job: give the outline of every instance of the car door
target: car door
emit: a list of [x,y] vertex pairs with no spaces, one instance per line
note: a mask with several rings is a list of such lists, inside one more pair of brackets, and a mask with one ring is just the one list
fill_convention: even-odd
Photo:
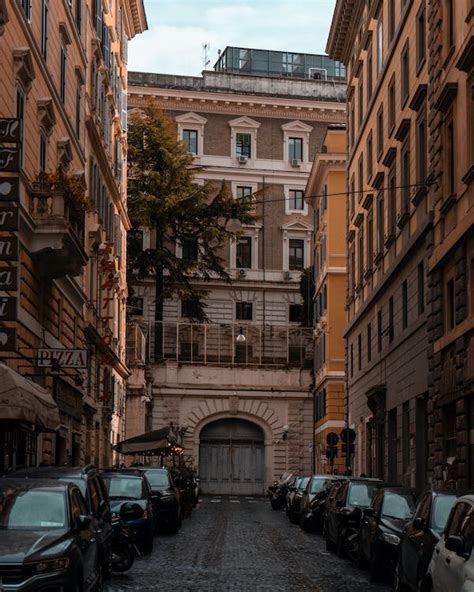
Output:
[[450,536],[457,536],[465,539],[466,531],[470,520],[472,520],[472,506],[466,502],[460,501],[454,507],[451,513],[443,536],[435,548],[433,558],[434,564],[433,581],[433,585],[435,592],[461,592],[465,577],[465,567],[466,559],[453,551],[448,550],[445,545],[446,539]]
[[[414,588],[417,589],[420,567],[425,549],[428,542],[428,536],[427,532],[430,522],[431,510],[433,501],[431,492],[428,492],[422,497],[413,521],[407,524],[405,535],[403,538],[400,551],[401,555],[401,561],[406,581]],[[426,528],[418,528],[414,526],[414,521],[418,518],[422,520]]]
[[111,518],[111,511],[106,488],[100,477],[96,476],[90,479],[91,483],[91,488],[95,491],[94,496],[98,505],[97,514],[98,523],[99,527],[98,534],[99,541],[104,558],[108,558],[111,552],[112,529]]
[[[72,488],[70,491],[70,499],[72,522],[77,531],[77,535],[78,544],[81,556],[84,581],[84,589],[88,590],[97,577],[97,572],[100,559],[96,532],[98,525],[96,518],[90,515],[82,495],[78,488]],[[80,516],[90,516],[91,520],[91,524],[87,529],[79,528]]]
[[375,540],[377,535],[378,523],[380,519],[384,493],[383,491],[380,491],[375,494],[371,507],[374,512],[374,516],[364,516],[360,533],[361,543],[364,556],[370,561],[371,556],[371,545]]
[[340,512],[341,508],[345,505],[347,497],[349,486],[349,482],[346,482],[339,488],[336,494],[335,499],[329,514],[330,522],[330,537],[333,542],[337,542],[339,528],[340,518]]

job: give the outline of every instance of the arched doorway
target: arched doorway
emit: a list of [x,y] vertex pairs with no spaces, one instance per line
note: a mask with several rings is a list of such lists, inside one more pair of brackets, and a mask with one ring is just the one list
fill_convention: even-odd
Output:
[[243,495],[262,494],[264,485],[264,435],[260,427],[249,421],[231,418],[217,420],[205,426],[200,433],[200,452],[199,471],[201,488],[203,493],[214,494],[230,494]]

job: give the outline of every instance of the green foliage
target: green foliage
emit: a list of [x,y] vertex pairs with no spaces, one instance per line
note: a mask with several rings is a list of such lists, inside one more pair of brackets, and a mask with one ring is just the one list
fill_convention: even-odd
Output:
[[[200,185],[195,182],[195,176],[201,169],[193,165],[193,159],[184,143],[177,140],[176,126],[168,116],[150,104],[142,111],[130,117],[128,133],[128,162],[129,168],[128,209],[133,229],[149,228],[154,238],[152,248],[143,251],[135,247],[132,239],[129,243],[129,285],[133,290],[133,279],[143,279],[152,275],[158,278],[157,305],[162,307],[164,299],[176,295],[183,299],[195,301],[195,320],[201,321],[205,319],[203,298],[207,292],[196,287],[195,281],[205,282],[213,277],[230,281],[220,254],[226,242],[233,234],[226,230],[226,222],[232,217],[238,217],[243,224],[251,222],[251,200],[234,200],[227,184],[223,181],[219,188],[209,183]],[[199,257],[195,260],[186,260],[176,256],[174,246],[197,238],[199,242]]]

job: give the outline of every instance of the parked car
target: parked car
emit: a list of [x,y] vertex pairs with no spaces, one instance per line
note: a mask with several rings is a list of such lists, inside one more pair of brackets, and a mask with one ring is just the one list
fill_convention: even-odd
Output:
[[294,476],[290,473],[284,473],[281,477],[279,481],[275,481],[272,485],[268,487],[268,495],[270,500],[271,506],[273,510],[280,510],[286,507],[286,500],[290,485],[294,484]]
[[358,563],[369,563],[371,581],[377,581],[390,573],[394,573],[398,555],[398,549],[401,535],[406,524],[414,515],[416,508],[416,499],[414,490],[409,488],[395,487],[386,487],[376,492],[371,505],[364,510],[358,538],[356,545]]
[[326,546],[329,551],[335,549],[340,558],[345,554],[347,546],[357,534],[362,518],[362,511],[370,505],[375,494],[382,485],[382,481],[376,479],[360,478],[349,478],[340,486],[327,508],[323,529],[323,534],[326,540]]
[[179,489],[174,485],[173,480],[167,469],[163,468],[144,467],[143,472],[149,483],[152,491],[152,496],[157,528],[163,526],[169,528],[172,532],[177,533],[182,521],[181,506],[181,498]]
[[460,493],[447,491],[442,492],[431,490],[425,492],[420,498],[413,520],[407,523],[402,534],[399,549],[395,578],[395,588],[396,592],[407,590],[418,592],[426,574],[435,547],[438,542],[445,527],[451,509]]
[[133,520],[125,521],[125,525],[131,529],[134,534],[136,543],[147,553],[152,552],[155,529],[155,521],[153,509],[152,494],[150,486],[145,476],[137,471],[136,474],[132,474],[120,471],[106,470],[101,475],[105,483],[111,504],[112,514],[112,518],[115,519],[120,516],[121,506],[128,501],[135,501],[142,509],[142,516]]
[[310,476],[303,476],[295,483],[293,495],[290,496],[290,501],[289,501],[287,514],[291,522],[295,523],[299,523],[299,518],[301,506],[301,502],[303,494],[310,479]]
[[303,530],[312,531],[322,527],[326,506],[330,493],[336,484],[340,484],[346,478],[342,476],[330,475],[317,475],[312,477],[303,495],[301,504],[300,525]]
[[434,551],[423,587],[426,592],[468,592],[474,589],[474,559],[472,552],[474,541],[474,495],[466,495],[457,500],[450,513],[443,536],[436,545]]
[[51,466],[25,469],[15,472],[15,477],[34,479],[51,479],[63,482],[71,482],[78,486],[85,500],[89,514],[95,518],[96,536],[98,541],[104,576],[109,576],[111,571],[111,555],[112,535],[111,510],[106,487],[100,476],[99,471],[91,464],[84,467],[61,467]]
[[96,520],[90,515],[84,499],[77,485],[60,481],[19,478],[0,479],[0,581],[2,591],[47,592],[54,590],[63,590],[69,592],[97,592],[102,590],[102,573],[101,551],[97,536]]

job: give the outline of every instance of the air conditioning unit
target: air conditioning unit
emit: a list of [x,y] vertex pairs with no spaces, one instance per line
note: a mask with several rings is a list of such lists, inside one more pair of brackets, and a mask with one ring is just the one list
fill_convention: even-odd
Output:
[[289,271],[285,271],[284,274],[284,279],[287,280],[291,280],[292,278],[291,273]]
[[301,167],[302,161],[298,159],[291,159],[291,166],[293,167],[297,167],[297,168]]
[[248,157],[244,156],[238,156],[237,159],[240,165],[241,164],[246,164],[248,160]]
[[242,269],[244,268],[240,269],[239,268],[238,273],[239,277],[243,278],[246,277],[247,273],[246,269]]

